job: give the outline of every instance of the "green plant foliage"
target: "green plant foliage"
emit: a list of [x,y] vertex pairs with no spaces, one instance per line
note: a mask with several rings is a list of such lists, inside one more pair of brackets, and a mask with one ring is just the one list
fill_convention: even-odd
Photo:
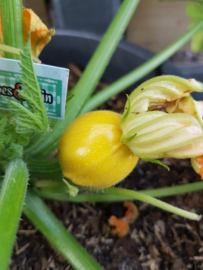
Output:
[[[194,21],[195,22],[191,23],[189,27],[192,28],[198,23],[202,21],[203,21],[203,2],[201,1],[200,3],[200,1],[196,4],[188,4],[187,7],[187,15],[193,19]],[[194,35],[192,39],[191,47],[192,51],[197,52],[201,52],[199,51],[203,50],[203,29],[202,29]]]
[[14,129],[14,125],[10,122],[9,115],[5,115],[0,121],[0,150],[3,150],[1,151],[0,152],[0,166],[5,167],[8,161],[13,159],[22,157],[23,150],[22,146],[17,143],[17,139],[18,135],[16,133]]
[[21,145],[13,143],[11,143],[8,148],[7,150],[8,156],[12,156],[12,158],[21,158],[23,154],[23,147]]
[[[192,18],[194,21],[189,25],[189,29],[190,29],[194,28],[197,24],[203,21],[203,1],[201,0],[158,0],[161,2],[173,2],[178,1],[187,2],[191,2],[194,4],[188,4],[186,8],[186,12],[188,16]],[[192,51],[195,52],[201,52],[199,51],[203,50],[203,28],[202,28],[192,37],[191,48]]]
[[[22,60],[20,64],[22,70],[21,83],[22,81],[23,90],[18,93],[20,98],[22,98],[21,104],[7,99],[7,101],[11,109],[11,111],[6,115],[2,112],[0,112],[0,149],[4,149],[4,151],[0,151],[0,165],[3,169],[9,161],[13,159],[23,157],[23,147],[27,145],[31,139],[33,144],[33,136],[35,140],[45,133],[48,129],[48,120],[45,109],[37,79],[32,62],[32,59],[30,46],[30,39],[22,52]],[[25,102],[28,106],[23,106]]]
[[23,91],[18,92],[20,98],[24,99],[27,104],[29,108],[27,108],[22,104],[18,103],[8,100],[9,105],[15,115],[14,119],[16,132],[20,134],[29,134],[34,131],[42,134],[48,131],[48,119],[46,114],[46,110],[41,96],[41,93],[35,73],[32,61],[31,51],[30,44],[30,38],[21,55],[22,57],[21,64],[20,64],[22,71],[22,75],[21,79]]
[[122,118],[121,123],[125,123],[125,121],[130,112],[131,104],[131,103],[130,99],[128,95],[126,95],[127,99],[127,106],[126,104],[124,111],[125,109],[124,114]]
[[128,137],[122,136],[122,142],[125,143],[129,142],[134,139],[137,135],[137,133],[136,133],[133,135]]
[[4,148],[5,147],[4,142],[6,138],[6,135],[4,134],[5,130],[5,127],[7,123],[7,118],[6,116],[4,117],[0,120],[0,150]]
[[[27,161],[29,171],[33,178],[35,178],[40,179],[38,178],[47,179],[62,179],[62,171],[57,159],[39,159],[29,158]],[[61,180],[60,182],[62,182]]]
[[153,163],[160,165],[167,169],[169,171],[170,171],[169,167],[161,162],[160,160],[157,160],[149,158],[142,158],[142,160]]

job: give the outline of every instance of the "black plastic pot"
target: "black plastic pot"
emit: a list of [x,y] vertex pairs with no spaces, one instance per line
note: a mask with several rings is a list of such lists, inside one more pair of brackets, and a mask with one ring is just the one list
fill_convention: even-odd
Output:
[[[69,63],[72,63],[79,67],[83,71],[85,67],[93,54],[101,39],[101,36],[99,36],[82,32],[73,31],[57,30],[55,35],[50,42],[43,51],[40,57],[43,63],[56,66],[67,67]],[[119,44],[113,56],[102,77],[102,81],[106,83],[110,83],[118,79],[142,64],[153,56],[154,54],[149,51],[138,46],[134,44],[122,40]],[[157,68],[138,82],[130,87],[131,90],[144,81],[155,76],[159,75],[158,69]]]
[[86,31],[97,34],[103,34],[106,30],[119,9],[120,4],[120,0],[87,0],[83,1],[79,0],[51,0],[53,8],[54,24],[56,29],[73,30],[82,31]]
[[185,78],[190,79],[188,78],[193,78],[199,81],[203,82],[203,64],[198,63],[194,62],[183,64],[179,63],[175,64],[169,61],[166,61],[161,67],[161,72],[164,74],[171,74],[184,77]]

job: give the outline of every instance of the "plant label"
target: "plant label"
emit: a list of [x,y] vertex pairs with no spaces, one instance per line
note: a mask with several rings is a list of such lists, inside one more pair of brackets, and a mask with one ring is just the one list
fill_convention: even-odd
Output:
[[[68,68],[63,68],[46,65],[42,64],[38,64],[34,63],[34,67],[38,81],[45,107],[46,108],[48,117],[51,118],[63,120],[64,119],[66,99],[68,82],[69,72]],[[21,90],[21,83],[19,78],[21,77],[21,69],[19,65],[20,61],[2,58],[0,58],[0,109],[9,110],[6,99],[10,99],[16,102],[21,102],[17,94],[17,90]],[[27,108],[27,103],[23,101],[23,105]]]

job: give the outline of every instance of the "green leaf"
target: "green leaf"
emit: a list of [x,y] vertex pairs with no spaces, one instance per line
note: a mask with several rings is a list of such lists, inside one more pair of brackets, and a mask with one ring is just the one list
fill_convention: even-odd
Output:
[[3,149],[5,145],[4,146],[4,142],[6,138],[6,137],[4,133],[5,131],[5,127],[7,123],[7,118],[6,116],[4,117],[0,120],[0,149]]
[[29,136],[22,134],[23,135],[19,135],[18,139],[18,143],[23,146],[27,146],[29,142]]
[[128,116],[130,112],[131,107],[131,103],[130,99],[128,95],[126,95],[127,99],[127,105],[125,105],[125,111],[121,121],[121,124],[125,123],[126,119]]
[[0,167],[4,169],[5,169],[7,165],[10,161],[15,159],[18,158],[22,158],[23,154],[23,146],[12,142],[13,143],[9,143],[9,145],[7,145],[5,144],[3,151],[0,151]]
[[199,20],[202,20],[203,19],[202,6],[200,5],[188,4],[187,7],[186,12],[188,16],[195,20],[201,19]]
[[4,111],[0,110],[0,119],[2,119],[5,115]]
[[25,99],[20,103],[26,103],[28,106],[28,108],[25,107],[24,104],[20,104],[12,101],[7,101],[15,116],[14,120],[16,125],[16,132],[22,134],[26,134],[35,131],[42,133],[48,132],[48,120],[41,94],[41,90],[40,90],[35,72],[32,61],[30,38],[28,42],[21,54],[22,57],[20,66],[22,70],[21,83],[22,81],[22,91],[18,92],[20,98]]
[[126,143],[130,142],[132,140],[136,137],[137,133],[134,134],[134,135],[127,137],[124,136],[124,134],[121,138],[121,142]]
[[194,36],[191,43],[191,50],[194,52],[199,52],[203,50],[203,29],[201,30],[195,35]]
[[[189,26],[190,30],[191,29],[198,23],[202,21],[203,21],[203,2],[199,2],[198,4],[188,4],[187,7],[187,11],[186,11],[188,16],[192,18],[194,21]],[[199,51],[203,50],[203,29],[200,29],[199,32],[198,32],[194,35],[192,39],[191,46],[192,51],[197,52],[201,52]]]
[[161,161],[153,159],[147,158],[141,158],[142,160],[153,163],[160,165],[167,169],[169,171],[170,171],[169,167],[162,163]]
[[[57,159],[56,158],[50,159],[42,159],[38,158],[38,159],[29,158],[27,160],[29,171],[30,174],[32,178],[35,178],[40,179],[38,178],[47,179],[61,179],[62,177],[62,171]],[[62,182],[61,180],[60,182]]]
[[11,143],[7,150],[9,159],[21,158],[23,154],[23,147],[20,145],[13,143]]

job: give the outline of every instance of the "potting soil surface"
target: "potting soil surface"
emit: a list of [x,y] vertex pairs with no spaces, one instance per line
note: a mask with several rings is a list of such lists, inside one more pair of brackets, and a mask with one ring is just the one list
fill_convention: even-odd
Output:
[[[49,200],[45,200],[48,206],[58,218],[63,225],[94,258],[105,270],[170,270],[203,269],[203,220],[197,221],[191,221],[151,206],[145,203],[134,201],[139,211],[139,215],[135,222],[130,225],[130,231],[126,236],[121,238],[111,234],[111,228],[108,224],[108,219],[114,214],[117,218],[122,217],[126,209],[123,207],[123,203],[77,203],[60,202]],[[13,252],[11,270],[69,270],[73,268],[67,262],[49,243],[44,237],[27,219],[23,214],[20,224]],[[195,173],[190,164],[190,160],[179,160],[167,158],[162,160],[170,169],[169,173],[165,168],[155,164],[140,161],[132,173],[117,186],[133,190],[150,189],[164,187],[168,187],[180,184],[185,184],[200,181],[200,176]],[[203,191],[196,192],[164,198],[162,200],[173,205],[189,211],[193,211],[199,214],[203,214]],[[122,113],[126,99],[125,92],[113,97],[98,109],[109,109]],[[72,88],[82,73],[73,65],[69,84]],[[105,84],[99,83],[96,91],[105,87]]]

